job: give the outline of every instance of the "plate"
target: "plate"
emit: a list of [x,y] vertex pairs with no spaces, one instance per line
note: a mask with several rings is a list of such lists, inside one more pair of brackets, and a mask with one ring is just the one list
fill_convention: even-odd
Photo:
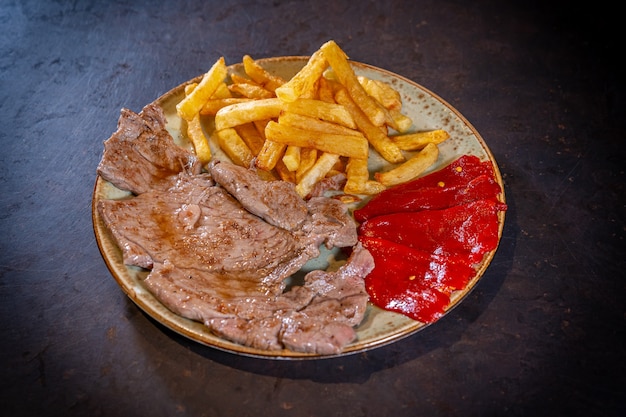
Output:
[[[122,289],[135,304],[151,317],[168,328],[196,342],[218,349],[242,355],[275,359],[300,359],[330,357],[322,355],[300,353],[286,350],[276,351],[266,351],[243,346],[218,337],[210,332],[203,324],[176,315],[159,302],[141,283],[149,272],[140,268],[124,265],[122,254],[96,210],[97,200],[127,198],[131,195],[118,189],[98,176],[95,183],[92,202],[92,218],[96,240],[106,265]],[[493,163],[496,179],[503,189],[503,182],[494,157],[479,133],[456,109],[434,93],[407,78],[370,65],[350,61],[357,75],[388,82],[398,90],[403,100],[403,110],[414,122],[413,130],[446,129],[452,136],[439,146],[440,154],[437,162],[429,171],[435,170],[450,163],[461,155],[470,154]],[[386,311],[369,304],[363,321],[356,329],[358,339],[346,346],[341,353],[332,357],[357,353],[386,345],[397,341],[424,329],[427,325],[397,313]],[[167,120],[167,129],[180,146],[192,148],[181,133],[181,121],[176,112],[175,106],[183,98],[185,85],[200,81],[199,77],[178,86],[155,100],[163,109]],[[292,56],[256,60],[267,70],[289,80],[307,61],[308,57]],[[461,302],[477,284],[487,268],[495,253],[495,249],[485,256],[476,273],[464,290],[453,293],[446,314]],[[322,267],[332,261],[332,253],[323,252],[318,259],[304,267],[313,268]],[[243,66],[239,64],[228,67],[229,71],[244,75]],[[501,237],[504,221],[504,212],[500,212],[498,236]],[[380,160],[370,159],[370,167],[381,164]],[[214,152],[215,157],[224,158],[224,156]]]

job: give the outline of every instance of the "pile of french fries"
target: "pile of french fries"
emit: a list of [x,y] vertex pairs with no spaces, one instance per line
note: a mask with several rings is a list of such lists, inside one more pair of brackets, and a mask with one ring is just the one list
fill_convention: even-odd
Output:
[[[322,45],[290,80],[283,79],[269,72],[247,54],[242,58],[245,75],[229,74],[224,58],[218,59],[200,81],[186,86],[185,96],[177,106],[177,113],[186,123],[186,134],[193,144],[196,154],[204,164],[211,160],[212,153],[208,136],[212,136],[222,151],[236,164],[247,167],[254,167],[269,179],[274,178],[292,182],[301,196],[307,199],[317,182],[342,172],[346,178],[343,192],[350,195],[373,195],[390,186],[405,182],[418,176],[437,160],[439,152],[438,144],[450,137],[445,130],[409,133],[413,121],[402,113],[402,103],[400,95],[392,86],[384,82],[356,75],[345,52],[332,40]],[[370,172],[368,166],[369,152],[376,152],[389,163],[390,169],[380,172]],[[205,133],[202,126],[202,118],[214,117],[215,132]]]

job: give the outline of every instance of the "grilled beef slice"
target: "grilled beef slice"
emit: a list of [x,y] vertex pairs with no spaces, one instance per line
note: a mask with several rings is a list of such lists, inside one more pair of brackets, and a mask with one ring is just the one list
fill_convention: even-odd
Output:
[[[338,353],[355,338],[354,327],[362,320],[368,298],[362,280],[373,267],[373,261],[368,251],[357,244],[356,224],[341,201],[323,197],[315,197],[306,202],[298,196],[293,185],[280,181],[265,182],[250,170],[224,162],[211,163],[207,173],[200,173],[194,156],[176,145],[164,128],[164,119],[159,107],[149,105],[139,115],[123,110],[118,129],[108,141],[97,172],[118,187],[132,191],[137,196],[121,200],[101,200],[97,207],[103,220],[122,252],[125,263],[151,270],[143,284],[166,306],[183,317],[202,322],[215,333],[226,339],[259,349],[273,350],[286,348],[296,351],[325,354]],[[336,272],[314,271],[306,275],[303,285],[286,289],[285,279],[295,273],[309,260],[319,255],[319,248],[323,243],[328,247],[353,247],[353,256]]]
[[250,212],[262,218],[269,223],[288,230],[296,229],[303,223],[307,215],[307,207],[305,202],[295,191],[295,184],[283,181],[259,181],[257,176],[253,171],[243,167],[228,163],[223,163],[215,161],[208,165],[208,170],[215,181],[223,187],[232,195]]
[[99,175],[120,189],[130,191],[136,195],[151,190],[169,188],[171,178],[182,171],[192,174],[201,173],[202,165],[194,154],[176,145],[171,136],[165,127],[166,122],[161,108],[153,103],[144,107],[139,114],[127,109],[122,109],[118,124],[117,129],[109,139],[104,142],[104,153],[97,170]]

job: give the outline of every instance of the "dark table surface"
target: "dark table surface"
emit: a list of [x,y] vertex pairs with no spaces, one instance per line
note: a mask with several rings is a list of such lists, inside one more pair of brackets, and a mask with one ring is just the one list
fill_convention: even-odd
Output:
[[[617,61],[624,48],[618,43],[619,19],[596,3],[577,9],[569,3],[481,1],[180,1],[0,1],[0,367],[0,414],[10,416],[419,416],[616,416],[625,414],[625,319],[626,295],[624,251],[626,220],[624,182],[624,80]],[[483,279],[463,303],[434,325],[391,345],[341,358],[307,361],[279,361],[245,357],[207,347],[175,334],[143,313],[121,290],[99,254],[91,223],[91,198],[103,141],[114,131],[121,107],[137,110],[171,88],[202,73],[221,55],[231,64],[244,56],[307,55],[332,38],[354,59],[396,72],[437,93],[461,112],[483,136],[499,164],[504,179],[509,207],[500,247]]]

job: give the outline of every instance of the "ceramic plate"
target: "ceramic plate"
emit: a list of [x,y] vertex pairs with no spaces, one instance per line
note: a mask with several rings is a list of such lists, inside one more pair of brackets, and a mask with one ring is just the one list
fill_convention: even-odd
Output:
[[[275,352],[256,349],[230,342],[212,334],[203,324],[186,319],[171,312],[147,291],[141,283],[149,271],[123,264],[121,253],[95,209],[97,201],[103,199],[129,198],[129,193],[121,191],[98,176],[95,184],[92,207],[92,215],[95,234],[102,255],[110,271],[126,294],[147,314],[170,329],[199,343],[226,351],[249,356],[278,359],[301,359],[327,357],[284,350]],[[385,70],[361,63],[351,62],[357,74],[391,83],[400,93],[403,100],[403,112],[414,120],[413,130],[446,129],[452,137],[440,145],[440,153],[438,161],[429,171],[435,170],[448,164],[463,154],[477,155],[481,160],[492,160],[498,183],[503,186],[498,167],[488,147],[474,127],[454,108],[437,95],[416,83]],[[397,341],[423,329],[426,325],[399,314],[382,310],[369,304],[364,320],[357,328],[358,339],[346,347],[340,355],[352,354],[378,347]],[[181,121],[176,112],[175,106],[183,97],[185,84],[199,81],[200,77],[180,85],[155,100],[164,110],[168,122],[167,128],[180,146],[192,148],[180,132]],[[257,60],[268,70],[289,80],[307,61],[308,57],[279,57]],[[447,312],[459,304],[478,282],[495,254],[495,250],[486,255],[482,263],[478,266],[476,274],[464,290],[453,293]],[[335,253],[323,252],[321,256],[306,265],[304,269],[324,268],[334,262]],[[229,67],[230,71],[243,75],[242,64]],[[499,213],[499,237],[501,236],[504,220],[504,212]],[[369,167],[374,168],[384,163],[372,157]],[[221,154],[214,152],[215,157],[226,158]]]

